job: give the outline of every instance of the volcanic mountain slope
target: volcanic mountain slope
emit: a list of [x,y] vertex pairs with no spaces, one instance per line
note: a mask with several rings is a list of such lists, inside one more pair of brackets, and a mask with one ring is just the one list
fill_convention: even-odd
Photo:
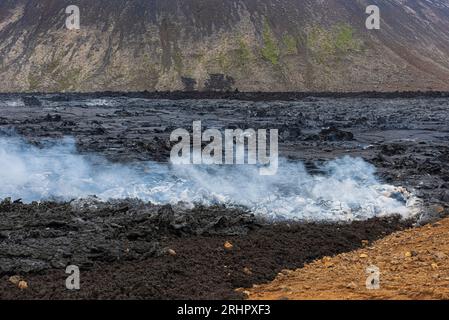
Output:
[[[449,5],[446,0],[183,0],[77,0],[1,0],[0,5],[0,91],[69,91],[211,89],[236,89],[250,91],[291,91],[430,90],[449,90]],[[81,12],[81,29],[69,31],[65,26],[65,8],[72,4],[78,5]],[[379,5],[381,12],[381,30],[366,30],[366,7],[371,4]]]

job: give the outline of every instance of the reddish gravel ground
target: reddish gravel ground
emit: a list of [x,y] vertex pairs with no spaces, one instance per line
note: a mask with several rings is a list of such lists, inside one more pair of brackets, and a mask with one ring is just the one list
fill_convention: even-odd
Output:
[[[326,257],[315,261],[296,271],[283,270],[273,282],[255,287],[245,292],[249,295],[249,299],[288,299],[292,300],[343,299],[449,299],[449,219],[445,219],[439,222],[418,228],[395,233],[385,238],[363,248],[349,253],[343,253],[333,257]],[[367,289],[366,282],[368,276],[366,272],[369,266],[379,267],[380,277],[379,289]]]

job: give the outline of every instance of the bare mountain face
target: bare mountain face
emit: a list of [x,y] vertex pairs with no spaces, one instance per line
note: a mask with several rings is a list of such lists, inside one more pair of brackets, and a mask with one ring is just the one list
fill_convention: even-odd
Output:
[[[276,91],[449,90],[449,2],[444,0],[163,0],[0,0],[0,91],[99,91],[174,90],[178,89],[215,90],[238,89],[242,91]],[[381,12],[381,30],[367,30],[365,8],[371,4],[379,5]],[[72,4],[79,6],[81,13],[81,30],[67,30],[65,8]]]

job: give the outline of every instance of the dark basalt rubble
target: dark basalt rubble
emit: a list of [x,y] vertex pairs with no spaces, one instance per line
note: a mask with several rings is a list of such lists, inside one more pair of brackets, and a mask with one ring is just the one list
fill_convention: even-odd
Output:
[[[364,240],[372,241],[392,232],[411,226],[435,221],[447,215],[449,207],[449,103],[446,94],[436,93],[426,96],[420,93],[388,97],[345,96],[337,94],[334,98],[318,97],[295,98],[295,94],[260,94],[232,93],[229,97],[248,97],[242,100],[181,100],[187,97],[198,97],[199,93],[173,93],[170,100],[154,100],[169,95],[162,93],[144,93],[138,94],[105,93],[86,95],[71,94],[51,95],[33,95],[39,102],[3,104],[0,110],[1,135],[19,135],[39,148],[45,140],[70,136],[75,138],[77,151],[84,154],[98,154],[113,162],[132,163],[143,161],[167,162],[170,150],[169,135],[176,127],[191,130],[192,122],[202,120],[203,126],[221,129],[230,128],[278,129],[280,134],[279,155],[292,161],[303,161],[310,172],[316,173],[317,164],[346,155],[360,157],[375,165],[380,180],[413,191],[423,202],[423,214],[414,221],[401,221],[395,217],[343,224],[267,222],[242,209],[215,207],[159,206],[132,200],[101,202],[94,198],[63,203],[49,202],[23,204],[16,199],[2,201],[0,210],[0,298],[81,298],[210,299],[243,297],[233,289],[272,280],[276,273],[286,268],[295,269],[314,259],[358,248]],[[70,263],[79,264],[82,270],[82,291],[68,292],[64,287],[65,266]],[[9,276],[21,274],[29,282],[29,290],[20,290],[8,281]],[[0,95],[0,104],[7,100],[22,99],[22,95]],[[229,240],[235,247],[230,251],[224,250],[223,244]],[[227,97],[227,93],[213,93],[210,97]],[[270,97],[289,99],[293,101],[280,101]],[[323,135],[323,128],[333,128]],[[169,254],[169,249],[175,250],[176,255]]]
[[178,206],[173,207],[169,205],[161,206],[147,204],[137,200],[129,200],[101,202],[94,198],[75,200],[69,203],[45,202],[41,203],[23,204],[19,201],[12,202],[7,198],[0,203],[0,274],[37,272],[53,268],[64,268],[68,265],[75,264],[82,268],[89,268],[97,261],[112,262],[142,259],[163,254],[167,251],[160,242],[167,237],[186,236],[244,236],[250,230],[260,226],[253,215],[240,210],[221,207],[200,207],[190,210],[182,209]]
[[41,106],[39,98],[46,97],[44,98],[54,102],[68,102],[79,98],[88,99],[117,98],[136,98],[158,100],[164,99],[173,100],[230,100],[251,101],[255,102],[260,101],[270,102],[271,101],[296,101],[300,100],[309,101],[321,98],[344,99],[344,98],[363,99],[404,99],[427,98],[449,98],[449,92],[445,91],[386,91],[382,92],[376,91],[346,92],[318,92],[314,91],[300,92],[241,92],[237,90],[229,91],[157,91],[123,92],[80,92],[52,93],[54,94],[36,92],[27,94],[25,93],[6,93],[0,92],[0,98],[21,98],[27,106]]
[[[24,204],[6,199],[0,205],[0,299],[7,299],[99,299],[237,299],[243,297],[233,289],[271,280],[277,273],[286,268],[296,268],[319,257],[335,254],[360,247],[363,241],[373,241],[390,233],[411,226],[412,221],[402,221],[396,217],[341,224],[329,223],[311,223],[290,222],[270,223],[242,210],[219,207],[199,207],[187,210],[181,206],[158,206],[134,200],[113,201],[102,203],[94,199],[78,200],[67,203],[48,202]],[[74,264],[81,268],[81,291],[69,291],[64,287],[65,267]],[[19,290],[7,279],[14,275],[19,275],[28,281],[28,290]],[[226,250],[223,246],[226,240],[233,244],[232,250]]]

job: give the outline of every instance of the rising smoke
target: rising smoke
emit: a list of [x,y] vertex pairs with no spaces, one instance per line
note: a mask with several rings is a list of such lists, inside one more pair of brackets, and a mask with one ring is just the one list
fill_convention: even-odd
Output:
[[244,206],[253,212],[269,218],[282,219],[302,219],[320,221],[337,221],[364,220],[372,217],[399,214],[406,218],[417,214],[419,201],[404,189],[380,183],[375,176],[375,168],[361,159],[346,157],[328,162],[321,167],[323,174],[317,175],[310,175],[301,162],[292,163],[285,160],[280,161],[278,174],[274,176],[260,176],[257,167],[244,165],[234,166],[195,166],[191,165],[179,166],[149,162],[132,165],[114,164],[98,156],[82,155],[77,152],[74,139],[70,138],[49,142],[39,147],[28,144],[22,139],[16,136],[2,136],[0,143],[0,198],[21,199],[25,202],[48,200],[67,201],[78,198],[84,198],[95,195],[101,200],[135,198],[159,204],[176,204],[180,202],[189,205],[197,203],[208,205],[223,204],[234,206]]

